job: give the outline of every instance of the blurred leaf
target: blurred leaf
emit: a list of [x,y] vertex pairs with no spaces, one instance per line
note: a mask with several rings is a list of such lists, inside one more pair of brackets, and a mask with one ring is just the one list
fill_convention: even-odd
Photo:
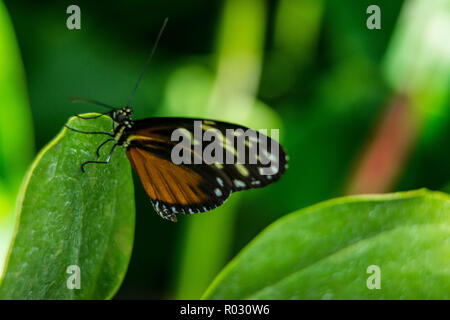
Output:
[[[218,276],[204,295],[205,299],[448,299],[450,295],[450,242],[450,199],[448,195],[423,189],[409,192],[380,195],[345,197],[324,202],[288,215],[271,225],[251,242]],[[369,290],[365,284],[370,275],[366,271],[371,264],[381,267],[381,290]]]
[[271,50],[267,54],[266,61],[264,67],[261,82],[260,94],[267,98],[281,97],[292,93],[293,87],[296,83],[297,78],[310,79],[306,74],[304,69],[315,55],[314,53],[319,37],[320,26],[324,9],[324,4],[322,0],[281,0],[276,2],[273,32],[272,46]]
[[[405,3],[400,16],[385,57],[384,71],[389,84],[398,91],[406,93],[420,93],[424,90],[438,89],[446,92],[449,87],[441,85],[448,80],[450,68],[450,46],[448,41],[442,41],[447,38],[450,30],[450,0],[436,0],[434,6],[430,6],[427,0],[413,0]],[[416,53],[411,56],[411,52]]]
[[[186,96],[178,97],[186,101],[182,104],[184,108],[177,116],[195,113],[199,116],[237,123],[259,129],[263,125],[273,124],[278,119],[274,119],[276,114],[266,105],[255,100],[261,69],[266,23],[266,4],[259,0],[242,1],[234,0],[227,0],[224,5],[218,32],[217,53],[217,74],[211,85],[210,82],[212,77],[193,68],[182,70],[190,83],[187,88],[192,88]],[[178,275],[175,298],[192,299],[199,298],[213,278],[220,270],[230,256],[233,240],[234,220],[238,202],[241,197],[233,195],[232,199],[212,212],[188,220],[184,239],[179,242],[183,248],[177,270]],[[188,103],[192,101],[205,101],[206,96],[208,103],[194,109],[190,109]],[[186,81],[179,81],[175,84],[186,86]],[[171,85],[168,90],[175,91],[175,86]],[[209,90],[202,93],[193,90]],[[275,126],[266,126],[271,129]]]
[[443,128],[448,123],[450,107],[449,101],[450,68],[450,48],[448,37],[450,30],[450,0],[436,0],[432,7],[427,0],[413,0],[405,2],[390,44],[386,53],[383,71],[390,86],[397,91],[407,95],[412,99],[411,103],[424,125],[424,138],[429,139],[440,133]]
[[192,63],[184,66],[181,66],[170,75],[166,89],[165,105],[162,112],[166,114],[181,115],[188,117],[197,117],[204,116],[204,111],[205,107],[208,103],[209,98],[213,84],[213,77],[209,70],[201,65]]
[[2,2],[0,2],[0,111],[3,115],[0,119],[0,274],[2,273],[4,262],[11,239],[14,227],[14,217],[13,212],[14,200],[18,191],[25,172],[32,159],[33,146],[34,138],[25,84],[25,79],[19,49],[16,42],[14,31],[7,12]]
[[408,97],[411,115],[417,123],[417,136],[414,149],[409,156],[397,188],[401,190],[423,187],[435,189],[439,188],[450,179],[450,167],[447,162],[450,155],[450,148],[441,148],[450,144],[450,47],[448,39],[450,32],[450,0],[436,0],[431,7],[428,1],[422,0],[405,1],[384,60],[383,69],[384,75],[388,83],[397,93]]
[[29,110],[25,84],[25,79],[19,49],[18,49],[13,29],[6,11],[1,1],[0,3],[0,94],[1,100],[0,109],[4,116],[0,117],[0,176],[3,182],[10,187],[19,187],[24,173],[32,157],[33,145],[31,118]]
[[[0,287],[0,299],[100,299],[111,298],[121,283],[126,271],[131,254],[133,238],[135,213],[133,185],[130,166],[122,147],[115,151],[110,164],[106,165],[87,165],[85,175],[80,171],[80,164],[85,161],[95,159],[95,149],[105,138],[104,136],[86,135],[64,129],[55,139],[40,152],[26,177],[17,205],[18,214],[17,231],[3,282]],[[71,118],[68,123],[72,127],[87,131],[111,130],[111,119],[104,117],[97,120],[83,120],[76,118]],[[79,265],[81,272],[81,290],[68,290],[66,283],[70,275],[66,271],[70,265]]]

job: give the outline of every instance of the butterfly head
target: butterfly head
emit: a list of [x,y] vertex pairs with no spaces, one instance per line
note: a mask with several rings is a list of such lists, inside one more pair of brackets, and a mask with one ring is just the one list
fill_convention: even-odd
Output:
[[133,110],[129,107],[123,107],[118,109],[117,109],[112,112],[112,117],[117,123],[122,124],[130,129],[132,125],[132,120]]

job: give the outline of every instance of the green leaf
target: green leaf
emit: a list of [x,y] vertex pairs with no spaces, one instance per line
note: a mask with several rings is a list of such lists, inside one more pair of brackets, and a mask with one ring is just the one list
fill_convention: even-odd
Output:
[[[351,196],[327,201],[285,216],[270,226],[254,239],[218,276],[204,295],[205,299],[450,299],[450,198],[447,194],[422,190],[382,195]],[[372,273],[367,273],[367,268],[372,265],[380,266],[380,289],[368,289],[367,282]]]
[[[88,135],[74,132],[64,128],[60,134],[39,153],[24,181],[17,205],[16,234],[3,282],[0,287],[0,299],[100,299],[111,298],[117,290],[124,278],[131,254],[134,231],[135,211],[133,183],[130,166],[123,148],[117,148],[109,164],[92,164],[86,166],[86,173],[82,173],[80,166],[84,161],[96,159],[95,152],[98,145],[107,138],[102,135]],[[73,117],[68,122],[68,126],[86,131],[111,131],[112,122],[110,118],[104,117],[94,120],[83,120]],[[67,268],[74,264],[80,268],[81,289],[68,289],[67,282],[73,273],[67,273]],[[101,159],[104,159],[112,146],[111,141],[102,151]]]

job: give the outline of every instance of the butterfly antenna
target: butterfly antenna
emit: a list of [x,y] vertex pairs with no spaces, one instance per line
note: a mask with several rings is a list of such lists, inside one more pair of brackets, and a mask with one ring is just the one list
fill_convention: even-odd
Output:
[[160,30],[152,49],[140,73],[137,81],[129,98],[127,106],[130,106],[131,102],[133,99],[138,86],[141,81],[142,78],[145,70],[147,66],[151,60],[154,54],[160,39],[169,19],[166,17]]
[[82,102],[94,104],[107,108],[112,110],[116,109],[116,108],[100,102],[95,100],[82,98],[74,97],[76,98],[70,98],[70,101],[73,102]]

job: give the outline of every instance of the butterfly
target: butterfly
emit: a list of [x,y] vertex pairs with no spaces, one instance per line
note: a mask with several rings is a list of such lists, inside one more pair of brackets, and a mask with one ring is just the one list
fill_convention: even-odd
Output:
[[[137,173],[146,192],[150,198],[156,212],[163,218],[176,222],[176,213],[192,214],[211,210],[222,204],[229,197],[231,193],[252,188],[260,188],[277,181],[283,174],[287,168],[288,157],[283,149],[276,140],[272,139],[261,133],[243,126],[214,120],[163,117],[159,118],[150,118],[133,121],[132,116],[133,110],[129,107],[114,109],[107,113],[113,121],[113,132],[86,132],[65,126],[71,130],[87,134],[104,134],[109,137],[95,150],[98,157],[101,148],[109,142],[114,142],[106,161],[86,161],[80,166],[84,173],[86,164],[108,164],[113,153],[118,146],[126,149],[126,154],[132,166]],[[232,158],[233,162],[194,163],[194,157],[201,160],[206,149],[211,143],[203,143],[200,150],[195,147],[199,140],[191,139],[188,145],[182,146],[188,149],[190,163],[175,164],[173,160],[173,148],[180,144],[179,140],[174,141],[172,135],[177,130],[186,136],[194,137],[195,123],[201,123],[202,136],[208,131],[216,130],[217,137],[221,137],[224,155],[222,159]],[[246,132],[246,138],[242,148],[248,161],[253,150],[263,145],[262,154],[258,154],[255,163],[238,163],[239,151],[237,147],[238,143],[229,139],[229,129],[234,133]],[[103,114],[89,118],[78,116],[83,119],[92,119],[103,115]],[[233,135],[236,140],[243,135]],[[266,175],[262,172],[264,168],[268,169]],[[270,153],[271,149],[278,152]]]
[[[176,213],[192,214],[211,210],[224,203],[231,193],[252,188],[260,188],[278,180],[288,167],[286,153],[277,141],[264,134],[240,125],[213,120],[185,118],[171,118],[167,117],[133,120],[133,110],[130,106],[131,97],[126,107],[115,108],[94,100],[76,98],[71,101],[92,103],[111,109],[107,112],[89,117],[77,116],[83,119],[93,119],[105,115],[112,119],[112,132],[85,132],[66,126],[70,130],[85,134],[102,134],[109,137],[97,147],[96,153],[99,158],[101,148],[110,142],[114,143],[105,161],[87,161],[80,165],[84,173],[86,164],[106,164],[110,162],[112,155],[117,147],[123,147],[132,166],[137,173],[143,186],[151,201],[155,210],[161,217],[176,222]],[[174,161],[174,148],[178,148],[184,155],[184,161]],[[211,140],[215,140],[215,144],[201,142],[208,132]],[[205,153],[218,160],[222,154],[222,161],[205,161]],[[134,88],[133,95],[142,76],[142,71]],[[167,21],[167,18],[157,38],[157,43]],[[146,63],[150,61],[154,51],[155,45]],[[179,140],[173,139],[174,133],[178,133]],[[181,144],[180,140],[189,142]]]

